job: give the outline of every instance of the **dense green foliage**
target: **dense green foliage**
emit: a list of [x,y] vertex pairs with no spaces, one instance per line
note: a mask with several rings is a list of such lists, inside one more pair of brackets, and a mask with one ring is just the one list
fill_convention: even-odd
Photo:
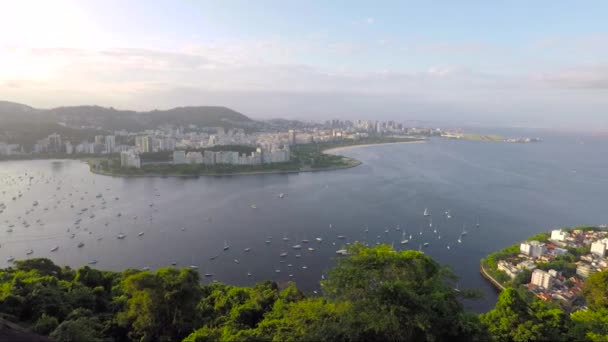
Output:
[[532,236],[527,239],[528,241],[532,241],[547,242],[549,239],[551,235],[551,234],[547,232],[543,232]]
[[454,276],[423,253],[412,251],[397,252],[385,245],[372,248],[357,244],[349,248],[351,256],[338,259],[337,265],[322,283],[323,296],[308,297],[291,282],[281,288],[274,282],[264,282],[252,287],[238,287],[219,283],[201,284],[198,273],[191,269],[162,268],[155,272],[131,270],[120,272],[105,272],[86,267],[75,270],[59,267],[46,259],[33,259],[16,262],[14,266],[0,271],[0,315],[59,341],[218,341],[474,341],[559,341],[574,340],[605,341],[608,336],[608,311],[607,272],[592,274],[585,289],[589,310],[573,313],[572,318],[558,307],[541,301],[522,297],[522,293],[510,288],[502,292],[495,309],[480,316],[464,312],[460,299],[466,292],[453,289]]
[[46,259],[33,259],[16,262],[14,267],[0,271],[0,312],[5,316],[60,341],[89,340],[179,341],[185,338],[190,341],[225,340],[405,340],[484,339],[484,329],[475,315],[465,313],[458,299],[459,293],[452,288],[453,276],[424,254],[412,251],[396,252],[386,245],[372,249],[358,245],[351,247],[352,257],[340,259],[323,284],[324,297],[307,297],[292,284],[282,288],[271,282],[261,283],[249,289],[216,283],[201,285],[198,273],[190,269],[163,268],[155,272],[128,270],[119,273],[99,271],[85,266],[77,270],[59,267]]
[[530,305],[522,298],[516,290],[509,288],[502,292],[494,309],[487,313],[482,315],[481,319],[484,324],[488,326],[489,332],[496,341],[565,341],[569,340],[567,335],[568,321],[566,313],[558,308],[553,308],[540,300],[536,300]]

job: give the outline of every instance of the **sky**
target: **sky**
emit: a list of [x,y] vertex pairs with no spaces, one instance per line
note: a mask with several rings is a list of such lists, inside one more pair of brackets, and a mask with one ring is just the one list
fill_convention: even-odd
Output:
[[41,108],[89,104],[139,110],[159,109],[195,105],[224,105],[255,118],[279,117],[318,121],[330,118],[418,120],[459,124],[608,129],[608,2],[604,1],[317,1],[219,1],[39,0],[0,1],[0,100],[19,102]]

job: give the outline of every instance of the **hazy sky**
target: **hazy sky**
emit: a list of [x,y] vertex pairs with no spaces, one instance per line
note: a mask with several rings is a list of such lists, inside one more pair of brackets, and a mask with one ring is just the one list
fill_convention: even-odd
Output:
[[608,1],[600,1],[308,1],[158,1],[98,0],[54,1],[0,0],[0,99],[44,107],[63,105],[90,104],[137,109],[165,108],[187,105],[225,105],[254,117],[288,117],[317,119],[332,117],[413,119],[494,124],[608,128]]

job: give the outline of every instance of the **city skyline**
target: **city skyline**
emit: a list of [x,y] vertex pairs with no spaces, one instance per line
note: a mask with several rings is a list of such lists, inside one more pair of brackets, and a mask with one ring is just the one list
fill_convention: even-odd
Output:
[[281,117],[316,120],[323,117],[436,121],[520,126],[607,129],[608,119],[602,113],[608,106],[607,85],[608,30],[602,17],[607,5],[598,1],[575,7],[547,2],[496,4],[469,2],[438,6],[412,2],[403,3],[387,2],[377,5],[361,2],[341,4],[261,2],[255,6],[242,2],[179,2],[59,1],[53,2],[26,1],[5,4],[6,9],[0,16],[0,89],[4,100],[26,103],[44,108],[66,105],[94,104],[143,110],[191,105],[223,105],[257,118]]

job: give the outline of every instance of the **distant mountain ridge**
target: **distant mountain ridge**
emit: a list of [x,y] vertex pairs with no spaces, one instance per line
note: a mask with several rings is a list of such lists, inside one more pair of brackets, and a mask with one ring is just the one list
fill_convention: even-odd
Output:
[[116,130],[141,131],[149,129],[155,129],[162,125],[187,126],[192,124],[201,127],[237,127],[242,128],[255,127],[258,123],[244,115],[227,107],[215,106],[179,107],[167,110],[142,111],[122,110],[97,106],[70,106],[47,109],[38,109],[22,104],[0,100],[0,141],[14,142],[28,145],[54,132],[72,135],[80,129],[107,131],[111,132]]
[[248,117],[227,107],[213,106],[179,107],[167,110],[144,111],[140,112],[129,110],[120,110],[98,106],[78,106],[60,107],[49,109],[36,109],[26,105],[4,101],[0,101],[0,124],[16,120],[21,121],[27,119],[26,116],[33,116],[28,118],[57,123],[62,122],[72,126],[79,126],[94,127],[105,130],[117,130],[121,129],[138,130],[153,129],[163,124],[182,125],[193,124],[199,126],[250,126],[254,121]]

